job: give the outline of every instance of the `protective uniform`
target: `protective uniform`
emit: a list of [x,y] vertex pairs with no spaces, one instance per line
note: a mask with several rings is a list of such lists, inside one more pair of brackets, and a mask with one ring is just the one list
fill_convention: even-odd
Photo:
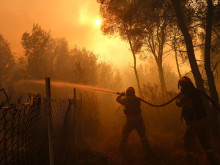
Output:
[[208,160],[209,160],[210,164],[214,165],[219,164],[219,161],[217,156],[211,144],[210,134],[209,132],[207,120],[206,109],[207,109],[206,104],[207,99],[204,96],[202,92],[195,88],[191,81],[188,77],[184,77],[179,80],[178,86],[181,87],[181,93],[177,99],[176,101],[176,105],[182,107],[182,117],[186,122],[187,127],[184,135],[183,142],[184,149],[186,153],[186,158],[190,161],[192,161],[194,155],[193,150],[196,136],[198,138],[203,148],[206,152]]
[[122,138],[120,144],[120,149],[122,149],[123,150],[127,141],[129,135],[134,128],[137,132],[140,138],[146,152],[151,153],[151,149],[145,134],[145,128],[141,114],[140,103],[140,99],[135,96],[135,92],[133,88],[131,87],[129,87],[126,92],[126,95],[123,95],[123,94],[117,97],[116,101],[125,106],[124,112],[126,116],[126,122],[122,130]]

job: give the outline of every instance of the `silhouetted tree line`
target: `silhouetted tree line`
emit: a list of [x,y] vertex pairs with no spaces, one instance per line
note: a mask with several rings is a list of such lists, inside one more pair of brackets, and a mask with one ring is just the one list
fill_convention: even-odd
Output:
[[53,38],[51,34],[47,31],[41,28],[38,24],[34,24],[31,32],[25,32],[22,36],[21,42],[24,49],[24,55],[16,61],[15,60],[10,48],[9,43],[0,34],[0,54],[1,58],[0,71],[0,84],[6,88],[9,87],[12,91],[13,85],[16,81],[23,79],[42,80],[47,76],[51,76],[52,80],[95,85],[103,87],[116,88],[117,85],[113,85],[116,80],[119,81],[120,73],[109,64],[102,62],[98,62],[98,56],[93,53],[85,48],[80,48],[76,46],[70,48],[66,39],[62,38],[61,39]]

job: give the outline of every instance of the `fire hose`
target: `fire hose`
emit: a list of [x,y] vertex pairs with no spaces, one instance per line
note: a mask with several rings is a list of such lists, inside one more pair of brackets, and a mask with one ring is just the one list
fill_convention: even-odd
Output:
[[[168,101],[164,103],[159,105],[153,104],[143,99],[138,97],[141,101],[153,107],[162,107],[167,105],[174,101],[174,100],[178,98],[179,95],[181,95],[181,92],[174,97]],[[216,105],[218,104],[214,102],[210,96],[209,96],[204,92],[202,92],[204,96],[208,98],[209,100],[215,107],[217,109],[220,111],[220,109],[218,105]],[[120,95],[123,93],[116,92],[116,94]]]
[[141,101],[153,107],[161,107],[165,106],[169,104],[176,99],[178,99],[176,98],[180,95],[179,94],[177,95],[165,103],[158,105],[153,104],[141,98],[139,98]]
[[[153,104],[139,97],[138,98],[143,102],[153,107],[162,107],[167,105],[174,101],[176,98],[177,100],[177,98],[180,94],[180,93],[168,101],[164,103],[159,105]],[[115,93],[118,95],[122,95],[122,93],[118,92]]]

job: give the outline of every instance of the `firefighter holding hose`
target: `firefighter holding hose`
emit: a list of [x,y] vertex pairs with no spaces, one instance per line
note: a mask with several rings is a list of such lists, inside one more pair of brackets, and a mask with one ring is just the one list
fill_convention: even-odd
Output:
[[135,91],[133,87],[129,87],[128,89],[127,87],[126,93],[122,93],[117,97],[116,101],[121,104],[125,107],[124,112],[124,113],[126,116],[126,122],[122,130],[122,137],[120,143],[120,150],[123,151],[124,151],[125,146],[130,133],[134,129],[136,130],[138,134],[143,145],[144,149],[149,155],[152,154],[150,145],[149,144],[148,140],[145,133],[145,125],[144,125],[141,113],[140,103],[140,99],[135,95]]
[[210,134],[209,132],[207,120],[207,113],[206,115],[207,108],[206,103],[207,99],[203,93],[203,92],[194,87],[193,83],[191,81],[188,77],[184,76],[179,80],[178,84],[178,88],[180,88],[181,92],[178,96],[176,103],[177,106],[182,107],[182,117],[186,122],[186,126],[187,126],[183,139],[183,145],[186,155],[187,160],[192,163],[193,163],[194,158],[193,147],[195,142],[195,138],[197,137],[206,153],[208,159],[211,165],[216,165],[220,163],[219,160],[218,156],[214,150],[211,144]]

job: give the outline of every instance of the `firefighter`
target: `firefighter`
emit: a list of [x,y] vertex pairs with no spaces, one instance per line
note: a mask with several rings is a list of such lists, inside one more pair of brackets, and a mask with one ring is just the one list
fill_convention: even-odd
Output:
[[146,137],[145,131],[145,127],[143,121],[141,113],[140,103],[140,99],[139,98],[135,96],[135,91],[133,87],[129,87],[128,89],[127,87],[126,93],[122,93],[117,97],[116,101],[121,104],[124,105],[125,109],[124,108],[124,113],[126,116],[126,122],[122,130],[122,137],[120,143],[120,150],[123,151],[124,151],[125,145],[127,141],[129,135],[134,128],[137,132],[143,145],[144,149],[147,153],[151,154],[151,148],[148,141]]
[[206,153],[208,159],[211,165],[214,165],[219,164],[219,159],[213,148],[211,144],[210,134],[209,132],[207,120],[207,116],[206,112],[208,108],[209,104],[207,101],[206,97],[204,96],[203,92],[194,87],[193,83],[191,81],[188,77],[184,76],[179,80],[178,84],[178,88],[180,88],[181,92],[176,101],[176,105],[180,107],[182,107],[182,114],[181,112],[182,117],[186,122],[186,130],[183,139],[183,145],[185,152],[187,160],[192,163],[194,161],[194,157],[193,146],[195,142],[195,138],[197,137]]

